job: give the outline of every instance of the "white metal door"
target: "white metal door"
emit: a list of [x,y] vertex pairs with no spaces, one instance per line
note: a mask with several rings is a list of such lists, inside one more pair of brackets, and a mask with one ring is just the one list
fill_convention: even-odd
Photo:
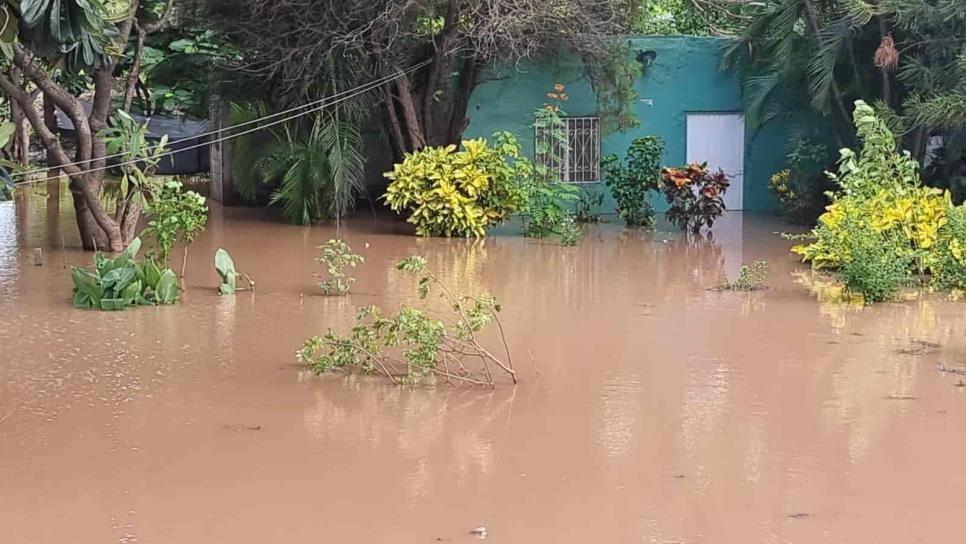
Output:
[[720,167],[730,179],[730,186],[723,199],[728,210],[743,210],[743,183],[745,140],[745,130],[743,113],[701,113],[687,115],[687,163],[708,163],[709,171],[716,171]]

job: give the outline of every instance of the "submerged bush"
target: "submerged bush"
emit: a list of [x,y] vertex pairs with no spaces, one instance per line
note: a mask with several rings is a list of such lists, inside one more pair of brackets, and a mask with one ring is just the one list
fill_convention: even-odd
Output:
[[767,263],[764,261],[756,261],[751,265],[741,265],[737,279],[733,282],[726,283],[726,287],[731,290],[740,291],[752,291],[764,289],[767,275]]
[[[873,109],[862,101],[856,101],[854,120],[862,146],[859,152],[843,148],[837,175],[830,176],[842,187],[808,236],[809,243],[796,246],[792,249],[815,268],[838,272],[849,291],[863,294],[866,300],[872,302],[887,299],[904,285],[911,282],[913,274],[933,274],[933,282],[942,286],[955,286],[958,272],[956,255],[961,244],[966,244],[966,229],[959,226],[960,218],[966,211],[952,206],[949,194],[920,184],[918,163],[908,151],[900,151],[895,137],[884,122],[875,116]],[[956,224],[950,225],[950,218],[955,218]]]
[[601,221],[601,217],[599,211],[603,204],[604,194],[600,192],[592,192],[585,189],[579,195],[576,205],[576,211],[573,218],[577,223],[597,223]]
[[581,227],[573,216],[567,216],[561,223],[558,229],[558,238],[561,245],[566,246],[574,246],[578,245],[583,234],[582,228]]
[[325,270],[328,276],[320,280],[320,287],[324,295],[331,296],[346,295],[357,280],[346,272],[346,268],[354,268],[358,265],[364,263],[364,258],[360,255],[354,253],[349,245],[341,239],[331,239],[318,248],[323,252],[315,259]]
[[141,246],[140,238],[135,238],[124,252],[113,258],[106,257],[98,251],[94,256],[94,265],[92,270],[72,266],[71,273],[73,284],[73,303],[76,308],[104,310],[119,310],[139,305],[172,304],[177,300],[179,292],[176,274],[171,269],[161,269],[150,259],[143,263],[136,262],[136,256]]
[[484,237],[486,227],[506,221],[510,215],[522,209],[526,203],[526,193],[522,184],[533,174],[532,165],[522,156],[519,144],[514,136],[505,132],[495,133],[493,147],[485,139],[465,140],[459,150],[453,145],[445,147],[427,147],[412,153],[407,153],[403,162],[395,165],[393,171],[384,174],[390,183],[383,198],[395,212],[409,211],[410,215],[407,221],[415,225],[417,234],[424,236]]
[[615,155],[607,155],[602,162],[602,170],[606,179],[606,184],[610,189],[614,197],[618,214],[628,227],[640,227],[653,228],[655,224],[653,208],[648,199],[649,193],[659,188],[661,177],[660,161],[664,150],[664,142],[657,136],[648,136],[635,139],[630,146],[623,162]]
[[184,190],[181,182],[170,180],[164,182],[154,191],[148,203],[149,221],[141,235],[154,239],[158,253],[157,255],[159,264],[165,267],[169,266],[171,250],[176,242],[183,243],[183,256],[181,274],[183,278],[187,259],[189,245],[206,227],[208,210],[205,198],[194,191]]
[[712,228],[715,220],[725,212],[723,197],[730,184],[725,174],[719,169],[717,173],[708,173],[706,162],[699,164],[694,163],[681,168],[666,168],[661,171],[662,190],[670,207],[667,212],[667,219],[689,233],[699,233],[702,227]]
[[847,292],[861,294],[866,302],[872,303],[894,298],[900,289],[910,282],[910,257],[902,253],[902,240],[891,234],[879,231],[864,221],[851,226],[850,234],[845,242],[851,258],[842,265],[840,275]]
[[[403,260],[396,266],[397,270],[417,275],[419,297],[424,300],[435,288],[451,312],[449,319],[438,318],[436,312],[403,304],[395,313],[388,315],[378,307],[368,306],[359,309],[354,327],[344,334],[330,330],[323,336],[315,336],[306,341],[296,354],[299,362],[320,374],[332,371],[355,371],[381,374],[394,383],[415,383],[434,377],[448,382],[490,386],[495,385],[493,373],[502,370],[515,384],[517,380],[498,315],[501,309],[492,295],[485,293],[473,296],[453,292],[427,267],[424,257],[414,256]],[[482,344],[479,335],[492,323],[497,323],[498,335],[503,347],[501,356]]]

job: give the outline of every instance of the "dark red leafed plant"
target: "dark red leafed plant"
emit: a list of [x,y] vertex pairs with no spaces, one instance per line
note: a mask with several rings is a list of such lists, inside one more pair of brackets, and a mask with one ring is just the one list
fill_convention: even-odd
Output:
[[698,233],[704,225],[711,229],[715,220],[723,214],[725,207],[723,196],[730,184],[726,175],[720,169],[715,173],[708,173],[707,163],[694,163],[681,168],[666,168],[661,171],[662,190],[670,207],[667,213],[667,218],[683,230],[692,233]]

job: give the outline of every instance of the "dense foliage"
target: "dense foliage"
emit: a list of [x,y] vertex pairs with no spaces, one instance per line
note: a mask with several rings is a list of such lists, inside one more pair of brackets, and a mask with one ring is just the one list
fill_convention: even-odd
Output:
[[649,193],[658,189],[660,183],[661,159],[664,149],[664,143],[658,136],[649,136],[635,139],[630,146],[623,162],[615,155],[607,155],[602,162],[602,171],[615,200],[618,213],[628,227],[640,227],[654,228],[654,210],[649,200]]
[[407,221],[415,225],[417,234],[424,236],[446,236],[479,237],[484,235],[486,227],[502,222],[526,205],[525,181],[532,177],[533,166],[522,154],[517,140],[510,133],[495,133],[492,146],[484,139],[464,141],[460,149],[453,145],[442,147],[428,147],[406,155],[404,160],[384,175],[391,180],[383,199],[397,212],[408,211],[410,215]]
[[[13,196],[12,191],[13,178],[11,174],[15,172],[19,169],[19,165],[0,156],[0,202],[12,200]],[[15,125],[12,123],[0,123],[0,150],[5,147],[15,132]]]
[[[279,129],[260,135],[246,135],[234,141],[235,148],[233,169],[236,186],[243,198],[249,201],[257,201],[258,186],[263,184],[271,189],[269,204],[279,206],[283,216],[289,223],[307,225],[323,220],[341,219],[354,209],[358,197],[366,192],[364,176],[366,158],[361,128],[364,113],[349,106],[339,106],[321,111],[309,121],[295,120],[285,124]],[[269,115],[267,107],[260,103],[232,104],[231,123],[250,123],[259,118]]]
[[963,207],[953,207],[948,193],[921,185],[918,164],[908,151],[899,151],[898,142],[883,120],[876,115],[872,107],[858,100],[854,112],[854,121],[862,146],[859,152],[843,148],[836,180],[841,186],[827,212],[820,217],[818,225],[810,234],[811,242],[793,249],[816,268],[839,271],[848,289],[866,296],[867,301],[877,301],[890,297],[902,286],[911,282],[914,274],[933,274],[933,282],[944,287],[959,286],[959,265],[962,261],[963,230],[962,225]]
[[812,225],[823,212],[827,203],[827,192],[834,190],[835,185],[823,171],[828,161],[828,148],[824,145],[801,139],[791,142],[787,157],[789,167],[773,174],[769,181],[769,187],[778,197],[787,217],[797,223]]
[[[282,106],[320,97],[318,82],[353,67],[344,89],[391,75],[400,76],[366,104],[369,113],[377,114],[397,158],[426,146],[459,145],[468,122],[470,98],[488,70],[514,69],[529,60],[567,52],[584,61],[601,98],[600,116],[613,128],[628,122],[628,106],[633,100],[633,79],[622,76],[635,68],[630,56],[614,54],[629,27],[628,15],[640,0],[431,0],[308,2],[292,0],[204,0],[206,18],[239,48],[240,57],[229,65],[238,77],[245,77],[251,85],[226,85],[225,92],[256,89]],[[399,74],[402,70],[429,59],[429,63],[412,73]],[[607,91],[620,86],[620,92]]]
[[94,266],[90,270],[72,266],[71,273],[73,284],[73,303],[75,307],[85,309],[110,310],[121,310],[129,307],[141,305],[172,304],[177,300],[179,292],[176,275],[172,270],[159,268],[151,259],[137,263],[136,258],[141,246],[140,239],[135,238],[125,251],[112,259],[98,252],[94,256]]
[[721,169],[715,173],[708,173],[707,164],[690,164],[682,168],[666,168],[661,171],[662,190],[669,205],[666,215],[669,220],[687,233],[698,233],[703,227],[712,228],[714,223],[725,211],[723,196],[729,186],[729,181]]
[[939,239],[937,250],[937,256],[933,263],[934,282],[937,287],[945,289],[966,289],[966,207],[960,206],[949,208],[947,215],[947,222]]
[[579,223],[597,223],[601,221],[600,211],[604,200],[604,192],[592,191],[585,189],[580,192],[576,205],[576,210],[574,216],[574,220]]
[[[726,55],[725,65],[739,67],[747,118],[752,126],[808,109],[827,117],[840,146],[854,143],[849,104],[858,99],[869,101],[919,163],[925,164],[928,152],[943,158],[957,148],[955,141],[966,124],[966,61],[960,37],[966,34],[966,0],[889,0],[878,2],[843,0],[768,0],[745,5],[736,21],[740,35]],[[949,171],[938,170],[930,183],[948,181]],[[945,166],[960,168],[954,161],[945,161]]]

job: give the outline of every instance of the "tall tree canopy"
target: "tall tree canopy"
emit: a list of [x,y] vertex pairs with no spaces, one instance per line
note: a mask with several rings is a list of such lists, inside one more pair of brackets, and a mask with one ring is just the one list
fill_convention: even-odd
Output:
[[429,58],[431,62],[425,69],[393,81],[379,98],[396,153],[431,145],[458,142],[468,123],[467,106],[486,66],[513,64],[565,49],[583,57],[591,66],[614,56],[615,36],[624,32],[637,3],[631,0],[358,0],[304,2],[296,0],[206,0],[206,15],[247,54],[233,68],[259,79],[277,102],[304,100],[325,87],[319,83],[333,78],[326,71],[336,74],[342,89],[386,76]]
[[881,0],[875,3],[862,0],[768,0],[743,7],[740,36],[725,56],[727,65],[736,65],[740,69],[748,117],[759,124],[804,106],[828,116],[837,125],[841,144],[852,139],[849,120],[852,104],[857,98],[875,102],[877,109],[903,137],[905,145],[923,159],[930,135],[946,135],[945,142],[966,124],[966,0]]

